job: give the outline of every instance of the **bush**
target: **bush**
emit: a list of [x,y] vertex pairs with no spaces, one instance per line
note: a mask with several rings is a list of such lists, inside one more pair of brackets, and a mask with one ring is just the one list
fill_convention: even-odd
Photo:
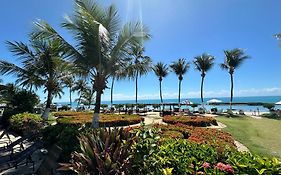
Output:
[[97,129],[80,136],[79,138],[81,150],[77,152],[74,152],[72,162],[73,163],[65,165],[65,168],[69,170],[74,170],[80,174],[98,174],[105,175],[128,174],[130,164],[129,157],[129,151],[134,141],[134,139],[130,133],[125,131],[122,129],[116,129],[112,130],[108,129]]
[[[125,126],[139,123],[144,120],[143,118],[137,115],[114,114],[100,114],[100,118],[99,122],[100,126],[108,127],[109,126]],[[58,123],[78,124],[80,124],[91,123],[92,121],[93,113],[87,112],[62,112],[58,113],[54,113],[55,116],[59,117],[58,119]]]
[[216,119],[212,117],[208,117],[194,116],[165,116],[162,121],[171,124],[175,124],[179,123],[192,126],[199,127],[204,127],[214,125],[218,126]]
[[24,134],[35,133],[39,132],[42,127],[43,127],[42,118],[38,115],[25,112],[26,113],[17,114],[12,116],[9,121],[12,130],[21,135]]
[[60,162],[69,162],[69,161],[71,157],[71,153],[80,149],[79,145],[79,141],[77,137],[84,132],[85,132],[86,129],[78,125],[58,124],[53,126],[49,126],[43,129],[42,133],[43,137],[43,140],[45,147],[50,147],[55,144],[62,148],[62,152],[59,159]]
[[180,139],[168,139],[161,143],[153,131],[154,130],[148,130],[142,129],[139,134],[138,141],[133,148],[132,157],[132,171],[128,174],[163,174],[165,170],[172,170],[171,174],[221,174],[219,175],[228,174],[269,174],[273,175],[281,173],[281,163],[276,159],[263,158],[247,153],[238,152],[232,149],[225,148],[224,150],[219,150],[215,147],[209,144],[202,144],[190,142],[188,140]]
[[263,107],[268,109],[270,111],[274,110],[275,105],[271,103],[265,103],[264,102]]

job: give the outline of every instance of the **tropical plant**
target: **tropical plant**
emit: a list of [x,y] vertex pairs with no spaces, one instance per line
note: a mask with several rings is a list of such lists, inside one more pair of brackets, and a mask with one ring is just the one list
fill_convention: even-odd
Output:
[[22,67],[16,65],[3,60],[0,63],[0,72],[3,74],[13,74],[17,75],[19,81],[23,81],[26,80],[22,78],[26,71],[32,72],[32,81],[38,86],[44,86],[44,92],[48,92],[46,106],[44,113],[43,112],[42,117],[46,119],[48,118],[53,96],[58,96],[62,93],[62,79],[66,76],[64,71],[72,66],[69,63],[63,60],[62,58],[66,57],[63,47],[62,43],[58,40],[44,40],[42,39],[38,40],[32,39],[30,45],[31,47],[23,43],[19,42],[8,42],[8,46],[11,52],[21,60]]
[[138,101],[138,78],[144,75],[145,75],[151,70],[151,66],[152,62],[150,57],[146,56],[143,55],[144,51],[144,47],[140,45],[136,45],[132,47],[130,52],[131,58],[126,71],[127,74],[130,79],[135,79],[135,102],[137,105]]
[[94,104],[95,100],[94,99],[94,94],[95,92],[93,88],[87,86],[81,93],[80,100],[81,103],[85,105],[88,105],[88,109],[90,109],[91,104]]
[[75,9],[73,17],[67,17],[65,21],[61,25],[69,31],[73,34],[73,36],[76,43],[75,47],[70,44],[49,25],[46,22],[40,21],[36,23],[38,29],[33,32],[33,38],[53,38],[58,39],[63,43],[64,47],[68,52],[68,55],[75,65],[83,70],[85,74],[93,79],[93,87],[96,94],[96,102],[95,106],[92,127],[98,127],[101,100],[101,96],[104,90],[107,86],[108,79],[112,74],[112,67],[128,56],[128,48],[150,38],[147,28],[140,23],[128,23],[121,27],[117,9],[112,5],[105,9],[96,2],[88,0],[75,0]]
[[220,66],[223,70],[227,70],[230,75],[231,82],[231,86],[230,103],[230,111],[232,111],[233,92],[233,86],[234,82],[233,77],[234,71],[241,66],[241,65],[245,60],[249,58],[249,56],[245,54],[243,50],[236,48],[235,49],[229,50],[225,50],[224,52],[225,56],[225,60],[224,63],[220,64]]
[[79,137],[81,151],[74,152],[73,159],[71,164],[64,164],[64,168],[69,170],[73,170],[79,174],[100,175],[105,175],[128,174],[130,165],[129,157],[130,153],[129,151],[134,142],[133,143],[134,138],[133,138],[131,133],[125,131],[121,128],[122,129],[104,129],[94,130],[87,133]]
[[214,56],[209,55],[205,53],[199,56],[196,56],[193,62],[195,66],[195,69],[199,71],[201,74],[201,97],[202,107],[204,104],[203,95],[203,91],[204,79],[206,75],[207,72],[213,67],[214,63]]
[[69,88],[69,96],[70,108],[72,108],[72,96],[73,88],[75,81],[75,77],[73,75],[69,75],[71,76],[68,76],[63,79],[63,84],[64,82],[65,86]]
[[78,79],[75,83],[73,89],[73,91],[77,91],[79,97],[80,98],[76,99],[77,103],[77,108],[79,107],[81,100],[82,96],[81,98],[82,93],[86,88],[87,87],[87,83],[86,83],[85,79]]
[[170,66],[173,71],[178,77],[179,81],[178,92],[178,104],[180,108],[181,94],[181,83],[183,79],[183,75],[187,72],[190,66],[188,62],[185,62],[187,61],[183,58],[179,58],[181,59],[178,59],[178,61],[174,61]]
[[162,82],[163,78],[167,76],[169,71],[169,69],[167,65],[161,62],[159,62],[155,65],[154,66],[153,68],[152,68],[157,77],[158,77],[159,81],[160,98],[161,104],[163,104],[162,91]]

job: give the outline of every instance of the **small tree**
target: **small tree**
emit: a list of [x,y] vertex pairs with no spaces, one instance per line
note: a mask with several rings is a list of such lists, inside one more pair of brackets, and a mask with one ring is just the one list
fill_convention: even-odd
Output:
[[269,111],[273,111],[275,107],[275,105],[271,103],[265,103],[264,102],[263,107],[268,109]]

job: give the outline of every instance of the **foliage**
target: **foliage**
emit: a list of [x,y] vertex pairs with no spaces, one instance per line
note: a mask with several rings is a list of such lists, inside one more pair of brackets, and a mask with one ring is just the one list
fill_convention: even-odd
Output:
[[264,102],[263,107],[268,109],[270,111],[274,109],[275,105],[271,103],[265,103]]
[[[139,123],[144,120],[143,118],[137,115],[116,114],[100,114],[100,119],[99,121],[101,126],[125,126]],[[93,113],[89,112],[56,112],[58,113],[54,113],[54,115],[59,117],[58,122],[59,123],[67,123],[80,124],[91,123],[92,121],[92,117]]]
[[80,147],[79,146],[78,135],[84,132],[85,132],[86,129],[78,125],[58,124],[53,126],[49,126],[43,129],[42,134],[45,147],[50,147],[54,144],[56,144],[62,148],[62,152],[59,159],[59,162],[67,162],[69,161],[71,157],[71,153],[75,151],[78,151]]
[[175,124],[180,123],[192,126],[200,127],[204,127],[212,125],[218,125],[215,118],[211,117],[192,116],[165,116],[163,119],[164,122],[171,124]]
[[160,106],[160,104],[154,104],[151,106],[155,109],[158,109]]
[[101,104],[101,108],[107,108],[109,106],[106,104]]
[[39,130],[43,127],[42,123],[42,119],[39,115],[25,112],[26,113],[22,113],[14,115],[10,118],[9,122],[12,130],[20,134],[24,134],[35,133],[39,132]]
[[105,175],[128,174],[130,164],[129,157],[129,151],[134,141],[134,138],[131,133],[125,131],[121,128],[122,129],[101,129],[93,130],[79,137],[81,151],[74,152],[71,164],[65,164],[66,169],[70,169],[73,170],[79,174],[94,174]]
[[270,119],[274,119],[281,120],[281,116],[279,116],[276,112],[272,112],[268,114],[262,114],[261,117],[269,118]]

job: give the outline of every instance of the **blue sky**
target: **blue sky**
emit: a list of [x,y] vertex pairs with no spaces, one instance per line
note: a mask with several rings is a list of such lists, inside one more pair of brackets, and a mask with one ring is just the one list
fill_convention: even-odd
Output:
[[[142,20],[145,25],[149,27],[153,38],[145,44],[146,48],[145,54],[151,57],[154,62],[162,61],[168,64],[182,57],[190,61],[196,56],[205,52],[214,55],[216,64],[212,70],[207,74],[204,87],[206,97],[222,97],[229,96],[229,74],[219,68],[218,64],[223,62],[223,49],[242,48],[251,57],[235,73],[235,96],[281,95],[281,78],[280,74],[281,56],[281,49],[273,35],[281,32],[281,10],[281,1],[275,0],[257,0],[253,1],[239,0],[175,0],[106,0],[100,2],[106,6],[113,3],[118,7],[120,16],[123,22],[131,20]],[[20,41],[27,42],[27,35],[31,31],[33,20],[42,19],[48,22],[71,42],[70,34],[59,27],[61,22],[66,14],[71,15],[73,10],[73,0],[50,0],[46,1],[30,0],[21,1],[17,0],[2,0],[0,8],[0,58],[18,63],[7,49],[4,41]],[[192,64],[190,69],[184,77],[182,88],[182,98],[200,97],[200,76]],[[159,93],[158,80],[152,72],[139,80],[139,99],[159,99]],[[134,81],[121,81],[116,83],[114,94],[116,100],[134,99]],[[163,81],[163,88],[164,98],[177,98],[178,78],[171,72]],[[6,82],[13,82],[15,77],[11,76],[0,77]],[[68,101],[68,91],[66,90],[62,99],[55,99],[55,101]],[[110,96],[109,90],[106,90],[103,96],[103,100],[108,100]],[[43,101],[46,95],[39,91],[37,91]]]

